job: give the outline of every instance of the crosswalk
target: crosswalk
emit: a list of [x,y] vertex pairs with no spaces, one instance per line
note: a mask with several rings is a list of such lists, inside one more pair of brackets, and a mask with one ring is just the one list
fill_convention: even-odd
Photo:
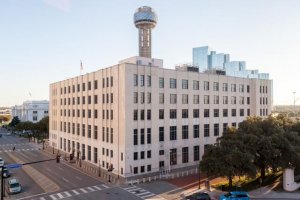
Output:
[[81,188],[74,189],[67,191],[60,192],[46,196],[41,197],[33,199],[34,200],[58,200],[71,197],[74,196],[80,195],[93,192],[100,191],[109,188],[109,186],[102,184],[103,185],[98,185]]
[[0,150],[0,153],[4,152],[2,153],[13,152],[28,151],[36,151],[41,149],[37,148],[28,148],[18,149],[16,148],[15,150],[11,149],[7,150]]
[[136,196],[142,198],[140,199],[155,200],[164,200],[166,199],[162,197],[151,192],[136,186],[132,186],[125,188],[121,188],[132,194]]
[[11,143],[9,144],[0,144],[0,146],[17,146],[24,145],[28,145],[28,143],[14,143],[16,144]]

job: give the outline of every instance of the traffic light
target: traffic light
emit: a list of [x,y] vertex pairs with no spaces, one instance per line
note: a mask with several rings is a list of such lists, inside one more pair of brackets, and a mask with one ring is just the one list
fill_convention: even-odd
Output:
[[56,158],[56,162],[59,163],[60,163],[60,155],[57,155]]

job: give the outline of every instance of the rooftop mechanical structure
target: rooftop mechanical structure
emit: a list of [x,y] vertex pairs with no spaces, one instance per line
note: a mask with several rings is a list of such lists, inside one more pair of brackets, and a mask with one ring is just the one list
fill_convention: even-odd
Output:
[[157,20],[157,15],[154,10],[151,7],[145,6],[138,8],[134,14],[134,21],[135,25],[139,30],[139,56],[151,58],[151,30],[156,26]]

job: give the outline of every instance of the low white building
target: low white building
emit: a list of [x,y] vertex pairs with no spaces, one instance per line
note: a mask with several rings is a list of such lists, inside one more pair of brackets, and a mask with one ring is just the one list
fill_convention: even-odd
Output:
[[30,121],[34,123],[38,122],[39,121],[46,116],[48,116],[49,105],[49,101],[45,100],[40,100],[42,101],[24,101],[22,105],[18,105],[14,106],[11,108],[13,117],[17,116],[18,117],[20,121],[24,122],[25,121]]
[[271,113],[272,97],[272,80],[234,77],[213,73],[201,73],[184,68],[170,69],[163,68],[163,60],[139,57],[134,57],[122,61],[116,65],[90,73],[54,83],[50,85],[50,107],[49,111],[50,145],[64,152],[70,153],[74,151],[81,158],[96,166],[100,165],[103,169],[114,168],[112,172],[115,176],[126,178],[139,175],[147,176],[147,174],[158,173],[163,170],[171,170],[194,166],[198,164],[204,152],[206,145],[215,143],[217,138],[221,136],[224,130],[229,126],[237,127],[248,116],[266,116]]

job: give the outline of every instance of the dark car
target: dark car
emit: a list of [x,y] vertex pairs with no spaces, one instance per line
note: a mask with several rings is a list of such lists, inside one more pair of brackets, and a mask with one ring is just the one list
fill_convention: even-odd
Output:
[[199,192],[195,193],[184,198],[187,200],[211,200],[211,199],[208,193],[202,192]]

